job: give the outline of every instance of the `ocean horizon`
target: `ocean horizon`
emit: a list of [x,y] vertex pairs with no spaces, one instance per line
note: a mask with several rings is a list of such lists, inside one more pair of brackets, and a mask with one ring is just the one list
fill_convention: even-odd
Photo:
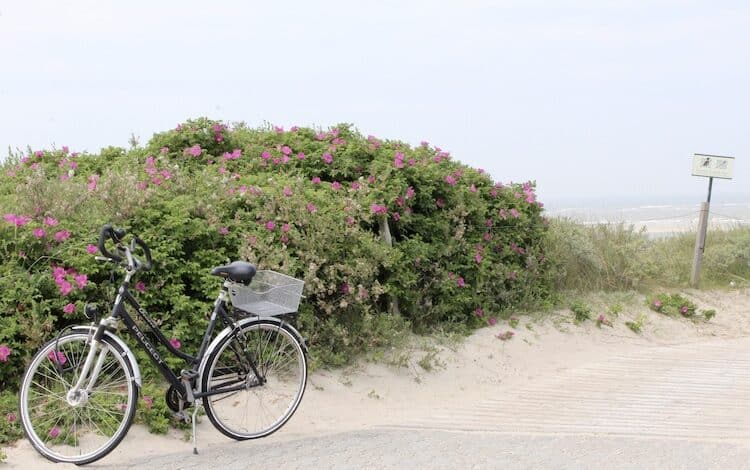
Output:
[[[698,225],[701,204],[707,195],[681,196],[657,197],[635,196],[600,198],[583,197],[579,198],[552,198],[549,202],[545,202],[545,212],[548,217],[569,219],[584,224],[621,224],[632,225],[637,228],[645,227],[647,233],[654,236],[660,236],[695,231]],[[726,229],[738,226],[750,226],[750,195],[734,195],[718,197],[714,195],[709,207],[709,229]]]

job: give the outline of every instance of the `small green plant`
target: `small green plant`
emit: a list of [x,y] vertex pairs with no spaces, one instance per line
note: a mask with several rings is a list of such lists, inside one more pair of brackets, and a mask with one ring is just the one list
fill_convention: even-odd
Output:
[[591,318],[591,313],[592,311],[590,307],[582,302],[576,301],[571,304],[570,309],[573,312],[576,323],[580,323]]
[[519,320],[515,315],[511,315],[511,316],[508,321],[509,325],[516,330],[519,324]]
[[707,321],[711,320],[716,314],[716,311],[713,309],[709,309],[705,310],[702,310],[701,313]]
[[634,333],[639,334],[642,330],[646,318],[645,314],[641,314],[636,321],[627,321],[625,322],[626,326],[634,332]]
[[512,338],[513,337],[515,333],[511,330],[507,330],[506,332],[496,335],[496,337],[502,341],[506,341]]

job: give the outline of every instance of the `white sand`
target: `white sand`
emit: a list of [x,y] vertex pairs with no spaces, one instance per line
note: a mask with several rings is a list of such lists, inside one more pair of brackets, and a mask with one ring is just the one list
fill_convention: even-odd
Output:
[[[312,435],[362,429],[372,426],[402,423],[472,404],[515,390],[554,372],[653,345],[681,344],[711,339],[750,336],[750,290],[721,292],[684,291],[699,307],[716,309],[718,315],[709,323],[669,318],[647,309],[641,297],[635,296],[631,304],[623,304],[624,310],[614,321],[614,327],[597,328],[592,321],[579,326],[573,324],[571,312],[561,311],[545,316],[543,321],[534,321],[532,317],[522,316],[514,337],[508,341],[497,340],[496,334],[512,329],[505,322],[479,330],[451,349],[443,345],[437,359],[446,365],[428,372],[416,363],[428,352],[417,352],[406,368],[366,363],[336,371],[318,371],[310,377],[306,394],[297,413],[283,429],[263,441],[286,440]],[[142,426],[134,426],[119,447],[92,467],[115,468],[125,466],[134,458],[180,452],[188,456],[193,448],[183,438],[183,433],[175,431],[166,436],[150,435]],[[75,468],[71,465],[53,465],[38,455],[25,440],[5,450],[9,460],[0,469]],[[213,444],[228,442],[204,417],[198,432],[199,448],[210,448]],[[625,321],[638,318],[642,314],[646,315],[644,331],[637,336],[625,326]],[[596,316],[614,301],[591,301]]]

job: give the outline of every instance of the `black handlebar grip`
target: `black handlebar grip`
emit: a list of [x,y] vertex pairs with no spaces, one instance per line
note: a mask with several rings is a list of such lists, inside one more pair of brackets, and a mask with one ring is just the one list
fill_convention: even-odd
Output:
[[121,242],[125,236],[126,234],[126,230],[122,228],[118,228],[120,229],[114,229],[112,230],[112,234],[113,240],[117,243]]
[[150,270],[153,266],[151,254],[150,250],[146,243],[143,240],[136,236],[133,241],[136,244],[142,248],[144,252],[146,259],[145,263],[142,265],[144,270]]
[[[105,224],[102,228],[100,234],[98,242],[98,247],[101,254],[106,257],[118,262],[122,261],[122,258],[120,256],[110,253],[106,248],[106,238],[109,237],[113,239],[117,244],[117,240],[113,237],[115,237],[114,230],[110,224]],[[120,229],[119,231],[122,235],[123,238],[125,234],[124,230]]]

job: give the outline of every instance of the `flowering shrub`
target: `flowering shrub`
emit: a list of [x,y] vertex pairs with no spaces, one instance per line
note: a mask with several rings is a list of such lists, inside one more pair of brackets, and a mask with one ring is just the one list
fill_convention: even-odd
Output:
[[654,296],[648,300],[649,306],[652,310],[671,316],[679,316],[696,319],[696,314],[700,313],[707,322],[716,315],[716,311],[712,309],[704,310],[698,310],[695,304],[679,294],[662,294]]
[[[136,280],[133,291],[176,346],[187,352],[196,351],[219,282],[208,273],[213,266],[240,258],[305,280],[305,296],[296,322],[310,344],[313,364],[342,364],[357,352],[387,344],[394,332],[410,327],[418,331],[440,326],[475,327],[496,321],[496,315],[548,296],[552,285],[542,244],[547,228],[532,183],[504,185],[493,181],[485,172],[454,161],[448,152],[425,143],[415,148],[401,142],[364,137],[345,124],[322,131],[298,127],[255,129],[198,118],[153,136],[145,147],[132,149],[106,148],[96,155],[72,153],[66,148],[12,156],[0,169],[0,196],[0,340],[0,353],[0,387],[15,386],[29,355],[63,326],[82,322],[84,301],[105,303],[111,299],[110,267],[95,262],[97,230],[106,222],[125,227],[150,243],[156,267]],[[154,374],[143,354],[137,351],[146,378]]]
[[658,294],[649,300],[649,307],[653,310],[668,315],[679,315],[687,317],[692,317],[696,312],[697,308],[695,304],[679,294]]

